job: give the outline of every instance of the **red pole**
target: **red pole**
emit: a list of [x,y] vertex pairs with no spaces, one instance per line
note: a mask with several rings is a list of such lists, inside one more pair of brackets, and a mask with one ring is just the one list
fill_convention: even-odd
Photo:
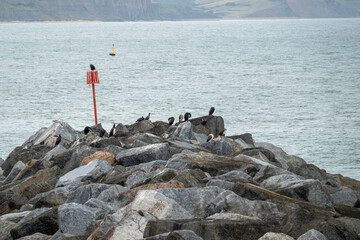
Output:
[[95,87],[93,82],[92,86],[93,94],[94,109],[95,120],[95,124],[97,124],[97,117],[96,104],[95,91]]

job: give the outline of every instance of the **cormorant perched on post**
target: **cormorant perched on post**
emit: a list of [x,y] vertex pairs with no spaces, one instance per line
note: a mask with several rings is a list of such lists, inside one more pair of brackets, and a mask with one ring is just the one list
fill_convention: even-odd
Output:
[[60,134],[59,135],[56,140],[55,145],[56,146],[61,142],[62,138]]
[[169,119],[168,117],[169,126],[171,126],[174,122],[175,118],[174,117],[170,117]]
[[86,135],[90,132],[91,128],[88,126],[87,125],[84,129],[84,134]]
[[113,124],[113,126],[110,131],[109,136],[110,137],[112,137],[114,135],[115,129],[115,124]]
[[191,113],[187,112],[185,114],[185,121],[186,121],[190,120],[188,119],[191,118]]
[[219,136],[225,136],[225,134],[227,130],[225,127],[224,129],[219,132]]
[[145,120],[143,116],[139,118],[138,118],[136,122],[140,122],[144,120]]
[[92,64],[90,64],[90,68],[92,71],[96,70],[95,66]]
[[184,117],[183,116],[181,113],[179,116],[179,123],[181,123],[182,122]]
[[148,114],[145,118],[145,120],[149,120],[150,118],[150,114],[152,113],[148,113]]
[[211,107],[209,113],[209,115],[212,115],[214,113],[215,109],[214,107]]
[[213,134],[209,134],[207,137],[207,142],[211,141],[214,137],[214,135]]

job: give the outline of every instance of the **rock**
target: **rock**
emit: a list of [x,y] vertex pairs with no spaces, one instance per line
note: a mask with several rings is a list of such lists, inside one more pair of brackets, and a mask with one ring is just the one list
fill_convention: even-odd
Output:
[[269,178],[273,176],[285,174],[289,174],[291,175],[292,173],[281,168],[271,165],[267,165],[265,166],[261,166],[259,171],[256,174],[255,172],[254,180],[260,183]]
[[126,171],[132,172],[140,170],[146,172],[150,172],[158,169],[161,168],[165,167],[167,161],[163,160],[155,160],[150,162],[144,163],[137,165],[126,167]]
[[151,133],[158,136],[162,136],[168,128],[168,123],[166,123],[161,121],[157,121],[153,123],[154,125],[154,127],[148,131],[150,132],[148,133]]
[[138,133],[138,132],[143,133],[148,131],[153,128],[154,128],[154,124],[149,120],[145,120],[138,122],[129,126],[126,126],[129,131],[133,134]]
[[38,194],[36,196],[29,200],[29,204],[33,204],[36,208],[45,207],[52,207],[64,204],[66,201],[68,197],[69,193],[68,189],[64,187],[60,187],[62,188],[57,188],[50,190],[50,191]]
[[[222,117],[220,116],[211,115],[207,115],[202,117],[190,119],[190,121],[194,127],[194,131],[195,131],[198,133],[205,134],[206,136],[210,133],[214,134],[215,137],[218,136],[219,132],[224,129],[224,121]],[[206,121],[204,128],[199,128],[198,126],[203,127],[202,124],[203,119],[207,120]]]
[[319,206],[335,211],[328,197],[322,190],[321,184],[318,180],[310,179],[304,179],[296,175],[290,174],[283,174],[281,175],[277,175],[269,178],[262,182],[261,186],[284,195],[312,203]]
[[9,234],[10,231],[16,223],[9,221],[4,220],[0,220],[0,239],[6,239]]
[[38,139],[47,129],[48,128],[44,127],[40,129],[35,133],[35,134],[30,137],[23,143],[21,147],[25,148],[34,145],[34,141]]
[[222,138],[219,140],[215,140],[208,142],[204,143],[201,145],[213,153],[213,154],[230,156],[233,153],[230,145],[227,141],[223,140],[226,138]]
[[269,232],[265,234],[265,235],[258,239],[259,240],[293,240],[295,239],[283,233],[279,233]]
[[215,176],[221,174],[234,170],[239,169],[245,166],[252,165],[256,164],[251,160],[243,158],[237,158],[222,156],[217,156],[212,154],[206,153],[200,152],[202,153],[188,154],[184,154],[182,153],[173,155],[168,161],[166,167],[168,168],[172,168],[180,170],[189,169],[194,169],[198,168],[204,172],[208,172],[211,176]]
[[281,148],[277,147],[272,144],[268,143],[255,143],[256,148],[257,147],[261,147],[269,150],[274,153],[276,160],[280,162],[285,161],[285,162],[289,168],[285,170],[293,171],[292,170],[299,168],[306,163],[304,160],[298,157],[286,154]]
[[103,128],[101,123],[91,126],[91,130],[90,130],[91,132],[89,133],[93,133],[97,136],[104,137],[108,137],[108,135],[107,131]]
[[24,167],[25,165],[23,162],[19,161],[14,165],[14,166],[11,171],[5,179],[3,184],[6,184],[12,182],[13,180],[20,172]]
[[206,184],[207,187],[212,187],[210,186],[217,187],[227,190],[232,190],[232,189],[235,185],[235,183],[223,180],[213,179],[209,180]]
[[91,208],[97,209],[101,209],[104,213],[105,215],[114,213],[117,209],[116,210],[117,206],[114,204],[112,204],[108,202],[105,202],[95,198],[92,198],[90,199],[83,204]]
[[167,160],[170,158],[169,145],[168,143],[161,143],[157,144],[152,144],[147,146],[141,147],[125,150],[119,153],[116,157],[116,162],[124,166],[128,166],[137,165],[141,163],[150,162],[156,160]]
[[185,185],[186,188],[193,187],[204,187],[205,185],[205,180],[203,180],[207,177],[205,173],[199,169],[186,169],[177,172],[177,176],[176,176],[172,179],[181,182]]
[[50,146],[54,146],[57,137],[54,137],[61,135],[62,142],[65,141],[72,142],[76,140],[76,131],[68,124],[64,122],[57,120],[54,123],[44,131],[44,133],[39,136],[33,143],[33,145],[36,145],[44,143],[46,145]]
[[49,240],[52,236],[40,233],[34,233],[34,234],[20,238],[18,239],[21,240]]
[[127,172],[125,167],[120,165],[115,165],[101,180],[100,182],[102,183],[109,184],[117,184],[124,185],[129,175],[130,176],[132,174],[132,170],[130,173],[128,170]]
[[22,180],[32,176],[42,169],[50,168],[52,163],[46,160],[30,160],[30,161],[26,163],[24,167],[16,177],[13,181]]
[[104,150],[104,152],[107,152],[115,156],[120,152],[124,150],[124,148],[118,146],[112,145],[107,146]]
[[58,216],[57,211],[58,213],[57,207],[52,209],[44,209],[40,211],[37,209],[33,211],[26,216],[19,222],[14,226],[10,233],[13,239],[18,239],[18,238],[30,235],[37,233],[42,233],[47,235],[51,235],[55,234],[58,229]]
[[271,151],[264,148],[258,147],[260,148],[251,148],[245,149],[240,153],[242,154],[253,157],[258,158],[261,160],[267,161],[268,162],[279,167],[281,167],[285,169],[289,168],[288,167],[284,161],[283,165],[282,167],[282,162],[277,161],[274,154]]
[[97,199],[105,202],[109,202],[116,203],[117,200],[118,202],[118,196],[122,193],[128,190],[130,190],[129,189],[120,185],[111,185],[109,188],[102,191],[97,198]]
[[67,203],[76,203],[83,204],[92,198],[97,198],[100,194],[103,191],[111,187],[111,185],[103,184],[88,184],[90,185],[81,186],[74,191],[70,193],[66,202]]
[[82,161],[81,165],[85,165],[92,161],[96,159],[103,160],[107,162],[111,165],[115,165],[115,156],[113,154],[106,152],[102,151],[98,151],[93,154],[89,156],[84,158]]
[[149,133],[137,133],[133,135],[132,135],[127,138],[126,138],[125,142],[127,145],[131,145],[132,144],[137,140],[141,142],[143,142],[149,144],[160,143],[164,140],[162,138],[153,134]]
[[83,205],[75,203],[65,203],[59,207],[58,213],[59,215],[59,227],[61,232],[66,234],[70,234],[74,236],[82,237],[86,237],[90,235],[95,229],[96,225],[93,224],[96,219],[98,214],[97,209],[93,208]]
[[90,143],[90,147],[99,148],[103,148],[107,147],[111,145],[122,147],[122,145],[118,139],[114,137],[108,138],[101,138],[99,137]]
[[192,231],[190,230],[178,230],[174,231],[157,235],[152,237],[144,238],[147,240],[165,240],[169,239],[174,240],[204,240]]
[[123,137],[127,136],[130,132],[129,131],[126,127],[126,126],[120,123],[116,126],[114,136],[117,137]]
[[327,240],[327,238],[320,232],[314,229],[312,229],[308,231],[299,237],[297,240]]
[[[216,176],[213,178],[212,179],[222,180],[230,182],[234,182],[249,183],[257,184],[252,178],[252,177],[245,173],[241,171],[237,170],[233,170],[224,174]],[[209,178],[208,180],[210,180]]]
[[346,225],[347,228],[352,231],[359,236],[360,236],[360,218],[354,219],[356,218],[345,217],[341,217],[336,220],[340,222],[345,225]]
[[248,146],[253,147],[255,142],[252,137],[252,134],[248,133],[245,133],[245,134],[230,136],[228,137],[235,140],[241,140],[247,144]]
[[2,169],[4,170],[4,176],[7,176],[10,172],[13,167],[18,161],[22,161],[25,164],[29,161],[33,159],[42,159],[45,155],[51,148],[50,146],[40,145],[36,145],[38,146],[32,146],[28,148],[16,147],[9,155],[6,160],[2,165]]
[[46,160],[50,160],[54,155],[62,153],[66,151],[67,149],[62,145],[60,144],[58,145],[54,148],[48,152],[46,154],[44,158],[42,159]]
[[86,181],[86,180],[95,181],[101,176],[111,170],[111,165],[108,163],[104,161],[96,159],[88,164],[77,168],[69,172],[60,178],[56,185],[56,187],[60,187],[68,185],[74,183],[78,183]]
[[358,198],[354,191],[351,189],[347,187],[340,187],[339,191],[337,191],[334,193],[330,194],[331,199],[333,203],[338,204],[354,207],[358,200]]
[[150,144],[145,142],[144,142],[140,140],[136,140],[138,139],[134,140],[134,141],[131,146],[132,148],[137,147],[142,147]]
[[177,140],[169,140],[168,142],[170,146],[170,150],[172,154],[172,155],[176,153],[180,153],[185,149],[189,150],[193,152],[198,152],[203,151],[207,152],[208,150],[205,148],[199,145],[186,142]]
[[121,219],[109,214],[104,218],[94,232],[87,238],[88,240],[103,239],[109,239],[113,234],[116,226],[120,223]]
[[61,152],[54,154],[50,160],[51,164],[52,167],[57,166],[61,169],[64,169],[66,165],[71,159],[72,155],[75,151],[77,149],[73,148],[71,148],[63,152]]
[[125,240],[142,239],[146,224],[147,221],[145,217],[135,211],[130,211],[132,212],[127,213],[121,220],[117,227],[115,229],[112,236],[111,236],[110,240],[115,240],[120,239]]
[[1,167],[5,160],[0,157],[0,170],[2,170]]
[[[248,149],[254,147],[251,145],[247,144],[244,140],[240,139],[235,139],[234,141],[239,144],[240,144],[243,149]],[[232,136],[228,137],[231,138],[231,137]]]

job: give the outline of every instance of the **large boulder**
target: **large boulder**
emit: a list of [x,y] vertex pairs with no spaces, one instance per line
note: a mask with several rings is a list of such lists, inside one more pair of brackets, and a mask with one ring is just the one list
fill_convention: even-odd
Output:
[[101,193],[103,191],[111,187],[111,185],[103,184],[88,184],[90,185],[81,186],[74,191],[70,193],[66,202],[67,203],[76,203],[83,204],[92,198],[97,198]]
[[327,240],[327,238],[320,232],[314,229],[312,229],[308,231],[299,237],[297,240]]
[[96,148],[104,148],[112,145],[122,147],[122,145],[120,141],[116,138],[115,137],[107,138],[103,138],[99,137],[90,143],[90,146]]
[[61,205],[65,203],[66,202],[69,195],[69,191],[66,187],[62,187],[60,188],[56,188],[51,190],[47,192],[37,194],[36,196],[31,199],[30,199],[28,203],[36,207],[34,208],[45,207],[51,207]]
[[138,122],[131,125],[125,127],[133,134],[138,133],[142,133],[146,132],[155,127],[153,123],[149,120],[144,120],[139,122]]
[[111,165],[107,162],[102,160],[96,159],[88,164],[77,168],[69,172],[63,176],[59,179],[56,185],[56,187],[60,187],[72,184],[81,184],[81,182],[88,180],[92,181],[96,181],[99,177],[108,172],[112,169]]
[[[218,136],[219,132],[223,130],[224,128],[224,121],[222,117],[220,116],[211,115],[207,115],[202,117],[190,119],[191,124],[192,123],[194,132],[206,135],[206,136],[211,133],[214,134],[215,137]],[[205,125],[203,125],[203,120],[207,121]]]
[[116,126],[114,136],[117,137],[123,137],[128,135],[129,133],[129,131],[126,126],[120,123]]
[[153,144],[142,147],[141,147],[125,150],[116,155],[116,159],[117,163],[126,166],[139,165],[137,164],[149,162],[156,160],[168,160],[170,157],[170,153],[169,144],[167,143],[159,143],[157,144]]
[[279,233],[269,232],[265,234],[265,235],[258,239],[259,240],[293,240],[295,239],[283,233]]
[[11,171],[5,179],[3,184],[6,184],[11,182],[20,172],[24,167],[25,165],[23,162],[19,161],[18,161],[14,166]]
[[111,165],[115,165],[115,156],[112,154],[108,152],[100,151],[98,151],[93,154],[89,156],[84,158],[82,161],[81,165],[85,165],[92,161],[96,159],[103,160],[107,162]]

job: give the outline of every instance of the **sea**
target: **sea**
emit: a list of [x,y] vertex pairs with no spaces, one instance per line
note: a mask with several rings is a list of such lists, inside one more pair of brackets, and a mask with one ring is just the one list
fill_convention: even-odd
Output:
[[[49,127],[55,119],[61,119],[77,130],[94,124],[94,115],[91,85],[86,85],[86,74],[90,69],[89,65],[94,64],[99,73],[100,83],[95,85],[98,120],[108,132],[114,123],[132,124],[140,117],[151,113],[151,121],[166,121],[169,117],[191,112],[193,118],[207,115],[211,106],[215,108],[215,114],[224,118],[227,135],[251,133],[256,142],[268,142],[280,147],[289,154],[301,157],[309,164],[314,164],[330,173],[337,173],[360,180],[360,19],[297,19],[198,21],[118,22],[61,22],[39,23],[0,23],[0,156],[5,160],[9,153],[42,127]],[[114,45],[116,56],[108,55]]]

